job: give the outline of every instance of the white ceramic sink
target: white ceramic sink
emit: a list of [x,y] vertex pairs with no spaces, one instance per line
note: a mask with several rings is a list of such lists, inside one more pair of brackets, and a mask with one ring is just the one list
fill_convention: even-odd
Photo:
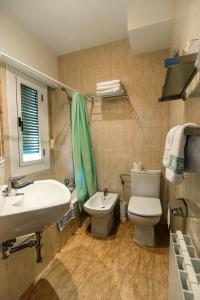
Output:
[[6,240],[30,233],[42,231],[51,225],[66,213],[70,206],[71,194],[68,188],[63,184],[55,180],[42,180],[40,181],[36,181],[32,184],[18,190],[16,191],[19,193],[24,193],[24,195],[12,196],[5,197],[1,195],[0,198],[0,241]]

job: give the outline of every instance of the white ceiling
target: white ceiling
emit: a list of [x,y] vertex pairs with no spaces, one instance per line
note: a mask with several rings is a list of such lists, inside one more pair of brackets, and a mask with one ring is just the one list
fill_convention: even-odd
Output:
[[41,39],[45,44],[57,54],[60,55],[73,52],[78,50],[95,46],[123,38],[127,36],[127,8],[126,4],[127,0],[16,0],[0,0],[0,3],[7,13],[15,17],[28,29]]

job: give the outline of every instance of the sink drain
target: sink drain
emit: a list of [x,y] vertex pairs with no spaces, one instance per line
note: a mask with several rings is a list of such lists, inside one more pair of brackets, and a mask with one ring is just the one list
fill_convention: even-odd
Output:
[[103,208],[105,208],[105,206],[100,207]]

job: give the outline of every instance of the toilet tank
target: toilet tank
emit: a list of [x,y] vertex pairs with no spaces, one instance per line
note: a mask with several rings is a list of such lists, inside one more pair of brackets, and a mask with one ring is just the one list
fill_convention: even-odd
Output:
[[132,196],[150,197],[155,198],[160,198],[160,185],[161,171],[159,170],[153,170],[139,171],[139,172],[132,169],[131,170],[131,192]]

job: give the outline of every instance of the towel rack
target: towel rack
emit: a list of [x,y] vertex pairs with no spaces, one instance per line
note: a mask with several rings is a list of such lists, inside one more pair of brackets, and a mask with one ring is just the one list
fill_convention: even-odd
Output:
[[190,136],[200,136],[200,127],[189,127],[185,128],[185,135]]
[[114,94],[111,96],[103,96],[91,95],[94,97],[101,98],[102,100],[109,99],[109,100],[116,99],[123,99],[124,101],[128,101],[129,99],[129,97],[127,91],[122,83],[121,84],[122,90],[121,94],[115,95]]

